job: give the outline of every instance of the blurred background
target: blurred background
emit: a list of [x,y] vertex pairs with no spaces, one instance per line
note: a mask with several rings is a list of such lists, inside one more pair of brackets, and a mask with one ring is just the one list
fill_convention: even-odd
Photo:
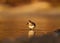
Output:
[[57,30],[60,29],[60,0],[0,0],[0,40],[4,40],[2,39],[7,38],[14,40],[16,38],[23,37],[27,37],[28,35],[29,28],[28,27],[26,24],[27,23],[29,19],[35,22],[36,23],[36,27],[35,30],[36,34],[34,35],[38,36],[43,35],[50,33],[52,34],[53,33]]

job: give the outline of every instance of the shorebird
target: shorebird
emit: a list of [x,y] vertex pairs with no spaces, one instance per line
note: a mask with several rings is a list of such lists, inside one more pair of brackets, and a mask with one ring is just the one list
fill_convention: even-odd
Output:
[[36,26],[36,24],[30,20],[27,20],[30,22],[27,23],[30,30],[33,30]]
[[36,26],[36,24],[30,20],[29,20],[28,24],[27,22],[29,28],[28,35],[29,38],[35,35],[35,33],[34,29]]

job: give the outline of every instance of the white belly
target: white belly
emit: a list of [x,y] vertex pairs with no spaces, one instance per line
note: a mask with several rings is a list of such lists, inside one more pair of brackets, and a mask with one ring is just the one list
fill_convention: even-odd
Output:
[[35,27],[33,26],[29,26],[29,28],[33,29]]

